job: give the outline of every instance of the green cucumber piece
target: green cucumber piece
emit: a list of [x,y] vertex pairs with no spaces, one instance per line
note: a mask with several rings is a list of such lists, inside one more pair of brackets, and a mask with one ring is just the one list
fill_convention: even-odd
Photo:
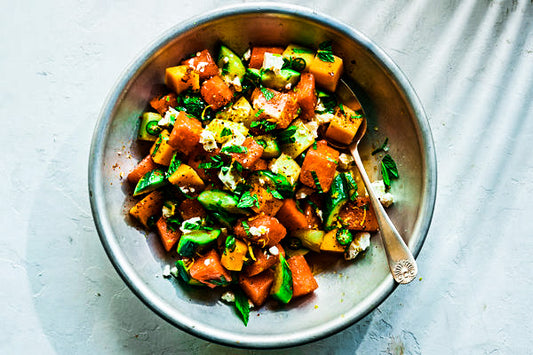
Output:
[[196,230],[189,233],[182,235],[178,243],[177,251],[180,256],[187,257],[192,257],[198,252],[203,250],[207,247],[213,242],[217,239],[221,232],[220,230]]
[[270,293],[271,296],[278,301],[287,304],[292,298],[293,293],[292,282],[292,273],[286,260],[281,253],[279,256],[279,263],[275,265],[274,273],[275,271],[274,281]]
[[309,229],[305,230],[297,230],[290,235],[299,239],[304,247],[316,252],[320,252],[320,248],[325,232],[321,230],[312,230]]
[[251,68],[247,68],[246,71],[246,78],[256,85],[257,87],[261,82],[262,73],[260,69]]
[[183,280],[186,283],[190,285],[197,286],[205,286],[204,284],[192,278],[189,273],[190,266],[188,265],[191,263],[186,263],[185,261],[181,259],[177,261],[176,260],[175,265],[177,269],[176,273],[172,273],[172,274],[175,278]]
[[[284,198],[288,198],[292,197],[294,187],[291,184],[284,175],[275,173],[271,171],[267,170],[261,170],[256,173],[258,178],[261,185],[265,185],[273,190],[277,190]],[[260,178],[263,177],[263,179]]]
[[236,207],[239,201],[238,197],[230,193],[224,191],[216,190],[206,190],[201,193],[198,197],[198,201],[208,210],[213,212],[217,212],[225,214],[249,214],[248,210]]
[[217,63],[220,68],[222,68],[222,77],[226,82],[226,80],[232,82],[237,76],[241,82],[246,72],[246,69],[241,60],[232,50],[225,46],[221,45]]
[[[278,71],[268,70],[263,70],[261,77],[261,83],[266,87],[278,90],[289,89],[293,88],[296,85],[300,78],[300,72],[290,69],[282,69]],[[287,87],[290,83],[290,85],[287,89]]]
[[330,189],[328,193],[328,198],[325,199],[324,211],[325,223],[326,230],[330,230],[334,228],[337,221],[340,210],[349,199],[349,188],[345,178],[343,174],[337,174],[334,178]]
[[154,169],[143,176],[139,181],[136,186],[134,191],[133,196],[136,196],[153,191],[154,190],[167,184],[166,176],[166,172],[161,169]]
[[276,139],[271,135],[263,135],[254,137],[254,140],[263,147],[262,158],[269,159],[276,158],[281,155],[281,151],[278,144]]
[[140,127],[138,133],[138,139],[146,141],[156,141],[162,128],[158,126],[158,122],[163,118],[160,114],[151,112],[146,112],[142,115]]

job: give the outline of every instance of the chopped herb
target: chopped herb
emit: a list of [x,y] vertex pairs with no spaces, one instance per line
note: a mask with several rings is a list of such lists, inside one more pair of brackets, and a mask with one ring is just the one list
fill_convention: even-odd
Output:
[[[207,111],[207,105],[205,101],[199,95],[189,94],[178,96],[178,106],[175,108],[179,111],[184,111],[188,114],[195,118],[201,118],[208,120],[212,118],[212,110]],[[203,111],[206,110],[206,112]]]
[[356,182],[351,173],[347,172],[345,172],[344,175],[346,182],[351,193],[350,198],[351,201],[354,201],[358,195],[357,189],[358,187]]
[[254,206],[258,207],[259,209],[259,203],[257,195],[251,195],[251,191],[245,191],[247,192],[243,193],[237,205],[238,208],[250,208]]
[[266,144],[265,140],[261,139],[257,139],[256,142],[257,143],[263,147],[264,148],[268,147],[267,146],[267,142]]
[[314,141],[312,147],[313,145],[313,149],[316,150],[317,150],[317,143],[318,142]]
[[342,103],[339,103],[339,109],[342,114],[345,115],[346,113],[344,109],[344,107]]
[[236,240],[234,236],[232,235],[228,235],[225,242],[225,247],[224,254],[226,254],[226,251],[232,252],[235,250],[236,246]]
[[218,286],[227,286],[229,283],[225,278],[224,276],[220,276],[220,280],[209,280],[205,281],[213,285]]
[[337,105],[337,101],[333,95],[325,94],[325,93],[320,97],[320,101],[322,105],[323,107],[324,105],[324,110],[315,110],[315,113],[321,114],[328,113],[334,114],[335,113],[335,109]]
[[[264,109],[261,109],[257,111],[254,116],[257,117],[259,117],[264,111]],[[251,127],[253,127],[252,125],[256,122],[252,122]]]
[[250,306],[247,298],[243,291],[239,289],[234,292],[235,296],[235,305],[236,309],[240,315],[245,326],[247,326],[249,320]]
[[311,170],[311,174],[313,178],[313,180],[318,191],[319,192],[323,192],[323,190],[322,188],[319,180],[316,171],[313,170],[312,172]]
[[286,144],[293,143],[296,141],[295,134],[299,127],[295,126],[291,126],[280,133],[279,132],[278,139],[278,143],[282,144]]
[[166,220],[168,228],[172,231],[174,231],[178,230],[181,224],[181,222],[179,218],[174,217],[170,217],[166,219]]
[[396,164],[392,158],[389,154],[388,154],[383,157],[381,164],[381,170],[384,183],[386,185],[387,189],[390,188],[391,184],[391,179],[397,178],[400,176],[399,175]]
[[272,130],[276,129],[277,125],[277,123],[276,122],[264,121],[255,121],[251,123],[250,127],[253,128],[257,127],[264,130],[266,132],[272,131]]
[[163,140],[163,136],[160,135],[156,141],[154,145],[153,152],[152,151],[152,156],[155,156],[160,147],[161,144]]
[[[226,61],[223,61],[224,63],[221,69],[221,76],[224,76],[229,74],[229,59],[226,63]],[[225,59],[228,57],[223,58]]]
[[274,198],[282,200],[285,198],[276,190],[271,190],[271,189],[267,187],[267,192],[271,194]]
[[326,62],[333,62],[335,61],[332,50],[332,45],[331,41],[324,41],[326,42],[322,42],[319,46],[319,50],[317,51],[317,55],[320,60]]
[[[335,160],[329,157],[327,157],[327,160],[335,164],[337,164],[339,163]],[[315,149],[316,151],[316,148]]]
[[380,152],[386,152],[388,148],[387,149],[388,142],[388,138],[386,138],[383,144],[378,148],[371,152],[373,153],[370,154],[374,155]]
[[222,148],[221,151],[223,153],[247,153],[249,148],[241,146],[231,145],[232,146],[227,146]]
[[229,136],[233,135],[232,131],[226,127],[224,127],[221,132],[220,135],[222,137]]
[[311,53],[309,54],[314,53],[314,51],[310,49],[304,48],[293,48],[292,51],[293,53],[298,54]]
[[199,220],[198,221],[194,223],[188,222],[184,222],[183,225],[183,229],[188,230],[198,230],[202,229],[202,222],[203,221]]
[[170,100],[170,96],[167,95],[165,98],[166,102],[169,102]]
[[203,162],[199,164],[199,168],[204,169],[215,169],[220,168],[224,166],[224,162],[220,156],[218,155],[211,157],[211,161],[209,162]]
[[268,89],[264,87],[263,87],[260,89],[263,94],[263,95],[267,101],[271,100],[274,96],[274,93]]
[[244,169],[241,163],[237,161],[234,161],[232,164],[233,166],[237,172],[238,173],[242,173],[243,169]]
[[249,230],[250,228],[246,220],[244,220],[240,223],[242,223],[244,231],[245,231],[246,235],[250,235],[250,230]]

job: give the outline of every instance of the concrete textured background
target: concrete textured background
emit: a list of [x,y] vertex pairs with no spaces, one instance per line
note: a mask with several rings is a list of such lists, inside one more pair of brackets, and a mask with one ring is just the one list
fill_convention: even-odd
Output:
[[[383,353],[424,354],[447,353],[486,354],[533,353],[533,296],[532,256],[533,252],[533,160],[530,153],[533,136],[533,1],[515,0],[385,0],[319,1],[290,1],[308,6],[344,21],[370,37],[388,53],[410,79],[427,112],[434,136],[439,164],[438,196],[432,227],[418,260],[421,280],[397,289],[381,306],[357,324],[327,339],[278,353]],[[240,1],[220,0],[188,1],[63,0],[2,2],[0,17],[0,116],[3,121],[1,147],[6,150],[0,162],[4,183],[0,184],[0,220],[3,231],[0,241],[0,354],[140,353],[247,353],[197,339],[172,327],[149,310],[126,287],[108,261],[93,225],[87,193],[87,162],[92,131],[104,99],[124,68],[157,36],[180,21],[212,9]]]

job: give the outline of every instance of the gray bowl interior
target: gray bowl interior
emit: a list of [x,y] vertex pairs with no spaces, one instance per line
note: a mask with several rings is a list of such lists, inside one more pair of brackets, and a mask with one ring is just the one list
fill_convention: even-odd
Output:
[[395,285],[389,273],[379,236],[373,236],[371,249],[356,262],[331,261],[317,277],[319,288],[314,294],[283,307],[271,304],[251,313],[249,327],[244,326],[231,307],[219,301],[220,293],[211,294],[204,289],[192,289],[160,276],[164,265],[173,263],[174,256],[164,253],[155,234],[148,234],[137,228],[126,212],[133,202],[128,196],[131,190],[120,176],[120,171],[126,174],[146,152],[135,143],[137,122],[158,84],[163,83],[164,68],[178,64],[188,54],[207,48],[215,53],[222,42],[241,54],[251,45],[285,45],[293,42],[314,47],[324,40],[333,39],[335,53],[344,58],[345,71],[368,114],[369,129],[361,150],[372,177],[380,176],[370,152],[388,136],[392,155],[398,164],[401,177],[393,186],[396,204],[389,209],[390,216],[416,256],[429,227],[435,199],[436,167],[432,139],[424,113],[411,87],[400,71],[384,53],[361,34],[331,19],[303,8],[286,6],[271,6],[258,13],[255,5],[225,9],[176,27],[155,43],[125,72],[106,103],[95,131],[89,166],[90,194],[94,217],[105,249],[119,273],[141,300],[167,320],[182,329],[209,340],[235,346],[264,348],[294,345],[322,338],[354,323],[384,300],[393,290]]

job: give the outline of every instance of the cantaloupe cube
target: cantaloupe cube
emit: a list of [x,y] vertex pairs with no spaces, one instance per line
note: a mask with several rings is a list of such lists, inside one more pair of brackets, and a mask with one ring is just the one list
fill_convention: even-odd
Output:
[[200,88],[199,74],[191,67],[187,65],[178,66],[166,68],[165,73],[165,83],[169,88],[173,90],[178,94],[179,94],[186,90],[190,89],[193,91],[198,91]]

